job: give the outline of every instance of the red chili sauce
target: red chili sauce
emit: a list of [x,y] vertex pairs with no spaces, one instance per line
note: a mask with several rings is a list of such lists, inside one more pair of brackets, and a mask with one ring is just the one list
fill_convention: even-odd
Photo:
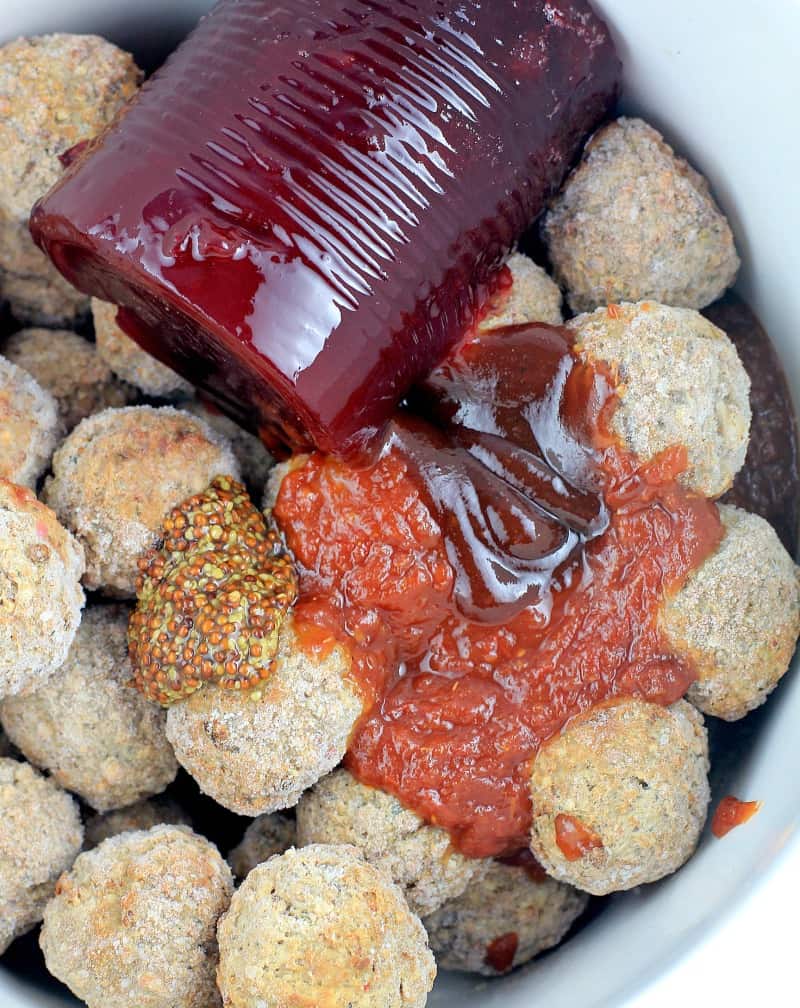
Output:
[[488,944],[484,958],[487,965],[497,972],[502,973],[511,969],[519,943],[518,935],[514,932],[508,932],[497,937]]
[[529,764],[540,746],[572,718],[612,696],[630,695],[667,705],[682,696],[693,678],[693,669],[669,650],[659,629],[659,607],[718,544],[722,533],[715,505],[683,489],[676,480],[687,464],[680,446],[643,465],[616,443],[608,427],[616,401],[608,373],[577,360],[568,331],[539,324],[513,327],[470,339],[431,376],[412,404],[435,425],[401,411],[392,425],[379,458],[361,467],[317,454],[284,479],[274,512],[298,565],[301,593],[294,619],[306,647],[320,652],[342,641],[353,654],[352,674],[366,698],[365,714],[352,736],[346,764],[359,780],[392,793],[428,821],[447,828],[460,851],[475,857],[507,855],[527,845],[531,816],[527,787]]
[[730,795],[721,800],[714,814],[711,825],[712,834],[718,838],[722,838],[733,829],[749,821],[759,810],[762,802],[756,801],[742,801]]

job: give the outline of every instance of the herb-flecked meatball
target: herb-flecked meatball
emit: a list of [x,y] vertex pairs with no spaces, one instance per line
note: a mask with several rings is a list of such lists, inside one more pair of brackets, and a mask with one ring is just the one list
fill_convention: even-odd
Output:
[[217,978],[226,1008],[286,1008],[290,1005],[332,1008],[422,1008],[434,981],[435,967],[421,922],[408,908],[398,887],[380,870],[361,859],[353,847],[314,845],[277,856],[253,870],[234,896],[219,926],[220,963]]
[[587,905],[588,897],[576,889],[523,867],[492,862],[487,871],[469,884],[463,894],[447,903],[423,920],[439,968],[496,976],[527,962],[542,952],[558,944]]
[[236,878],[242,880],[258,865],[266,861],[274,855],[281,854],[296,844],[297,838],[296,821],[288,816],[277,813],[258,816],[248,826],[240,842],[226,856]]
[[598,896],[658,880],[678,869],[692,854],[705,821],[709,799],[707,737],[701,714],[684,700],[665,707],[631,698],[598,706],[570,724],[539,751],[531,766],[530,789],[533,813],[531,851],[551,877]]
[[27,489],[0,478],[0,699],[42,686],[63,664],[78,627],[85,599],[80,583],[84,568],[84,557],[80,544],[59,524],[54,513],[44,505]]
[[89,849],[96,846],[105,840],[125,832],[145,831],[159,825],[186,826],[190,828],[192,824],[188,815],[173,799],[162,796],[140,801],[127,807],[93,815],[86,820],[84,826],[85,837],[84,848]]
[[165,712],[130,687],[131,671],[127,648],[128,607],[119,605],[88,607],[63,666],[41,689],[5,700],[0,706],[0,720],[10,739],[32,763],[48,771],[61,786],[76,793],[99,812],[122,807],[164,790],[177,774],[177,763],[165,734]]
[[485,317],[479,322],[478,329],[487,332],[502,327],[534,322],[540,322],[559,326],[563,321],[561,309],[562,295],[558,286],[543,269],[526,256],[515,252],[508,260],[507,266],[511,276],[511,285],[496,294]]
[[88,309],[88,299],[68,284],[35,245],[28,231],[28,219],[34,202],[48,191],[65,170],[60,155],[101,131],[137,89],[142,75],[131,56],[99,36],[53,34],[17,39],[0,47],[0,296],[8,299],[15,315],[23,322],[57,325]]
[[567,325],[575,334],[577,352],[588,361],[600,361],[609,367],[616,383],[619,401],[611,421],[611,429],[628,449],[645,461],[674,445],[686,446],[689,467],[681,478],[685,485],[706,497],[716,498],[728,489],[745,459],[750,430],[749,379],[732,343],[725,334],[697,312],[649,302],[609,306],[571,320]]
[[44,498],[84,546],[86,557],[85,586],[119,597],[133,597],[138,573],[138,559],[157,542],[166,513],[187,498],[206,489],[216,475],[228,475],[238,478],[238,465],[227,442],[198,418],[169,407],[138,406],[104,411],[81,421],[53,457],[53,476],[46,481]]
[[457,897],[488,867],[488,862],[465,857],[453,848],[448,833],[443,829],[426,824],[416,813],[403,807],[397,798],[378,789],[359,783],[346,769],[340,769],[321,780],[314,788],[303,795],[297,807],[298,842],[302,846],[314,843],[351,844],[370,862],[384,870],[401,889],[411,909],[422,915],[431,913],[447,900]]
[[193,388],[191,384],[142,348],[117,325],[116,317],[118,309],[116,305],[93,298],[91,304],[98,355],[119,378],[131,384],[147,395],[162,399],[185,399],[192,394]]
[[222,689],[208,684],[167,709],[167,735],[178,760],[204,792],[225,808],[242,815],[255,816],[294,806],[302,793],[339,763],[346,752],[349,736],[362,712],[363,701],[349,680],[350,657],[340,646],[321,659],[303,652],[290,621],[281,630],[274,670],[260,688],[260,699],[255,699],[245,690]]
[[731,721],[739,719],[764,702],[788,668],[800,633],[800,586],[798,570],[770,525],[762,518],[729,505],[718,506],[725,534],[717,550],[691,575],[681,590],[664,606],[661,623],[672,647],[690,660],[698,678],[690,687],[686,697],[705,713]]
[[69,867],[80,850],[83,835],[78,808],[74,800],[50,780],[41,775],[26,763],[7,758],[0,758],[0,955],[4,952],[13,939],[23,934],[41,920],[45,905],[54,892],[59,875]]
[[667,304],[699,309],[713,302],[734,282],[739,263],[730,226],[714,200],[705,179],[671,149],[658,132],[640,119],[622,118],[597,131],[587,145],[581,162],[569,177],[543,220],[543,232],[557,281],[566,288],[571,308],[578,313],[619,301],[657,300]]
[[120,834],[79,855],[70,871],[60,877],[55,896],[46,907],[40,940],[47,968],[90,1008],[213,1008],[221,1003],[213,976],[217,963],[216,925],[221,914],[228,908],[233,886],[230,870],[214,846],[184,827],[158,826],[148,831]]
[[38,479],[48,467],[61,435],[61,428],[56,400],[28,372],[0,356],[0,477],[35,490]]
[[223,413],[198,399],[188,401],[184,408],[208,423],[210,427],[227,439],[239,464],[243,479],[254,499],[258,500],[263,493],[270,470],[273,465],[273,459],[259,438],[240,427]]
[[21,330],[10,337],[3,347],[3,354],[11,361],[27,371],[55,399],[62,429],[68,433],[83,419],[106,408],[125,406],[134,399],[133,389],[117,380],[99,356],[93,344],[70,331],[35,328]]

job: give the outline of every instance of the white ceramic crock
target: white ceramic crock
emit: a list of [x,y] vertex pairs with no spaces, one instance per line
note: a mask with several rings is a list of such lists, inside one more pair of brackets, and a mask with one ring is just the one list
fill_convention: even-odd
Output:
[[[677,1006],[800,1005],[800,992],[794,977],[794,901],[800,888],[799,796],[800,752],[796,737],[800,716],[800,681],[791,672],[764,710],[751,717],[744,728],[729,733],[733,748],[712,772],[716,799],[729,792],[765,803],[758,817],[720,842],[706,836],[691,863],[668,881],[615,898],[599,917],[555,953],[499,982],[477,982],[463,977],[441,977],[429,1002],[437,1008],[459,1005],[486,1008],[663,1008]],[[800,143],[798,139],[800,2],[793,0],[597,0],[618,37],[626,69],[626,109],[643,113],[710,178],[714,190],[733,223],[744,265],[739,285],[778,345],[796,400],[800,403],[800,195]],[[0,42],[20,34],[53,31],[91,31],[106,35],[148,60],[172,46],[210,4],[201,0],[0,0]],[[66,1004],[61,998],[32,988],[0,969],[0,1008],[40,1008]]]

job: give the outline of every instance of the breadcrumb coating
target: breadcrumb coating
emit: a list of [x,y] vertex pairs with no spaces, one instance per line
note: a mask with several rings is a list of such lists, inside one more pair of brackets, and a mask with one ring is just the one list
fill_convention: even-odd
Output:
[[6,358],[0,356],[0,477],[35,490],[39,478],[47,469],[62,432],[56,400],[29,373]]
[[685,586],[663,607],[662,626],[672,647],[691,661],[698,675],[686,697],[703,712],[729,721],[740,719],[764,702],[788,668],[800,633],[800,573],[770,525],[763,518],[729,505],[718,505],[725,534],[718,548],[689,578]]
[[242,880],[258,865],[266,861],[274,855],[281,854],[297,843],[297,832],[295,820],[278,813],[258,816],[248,826],[239,844],[228,853],[227,859],[236,878]]
[[9,698],[0,705],[0,720],[8,736],[31,763],[48,771],[61,786],[76,793],[98,812],[119,808],[164,790],[176,775],[178,766],[165,734],[165,716],[162,710],[130,687],[131,668],[127,652],[128,606],[97,605],[87,608],[64,664],[40,690]]
[[157,826],[145,832],[123,833],[103,841],[98,847],[79,855],[71,870],[60,878],[55,896],[46,907],[40,941],[48,970],[90,1008],[214,1008],[222,1003],[213,978],[217,963],[216,927],[219,917],[228,907],[233,888],[230,870],[214,846],[185,827]]
[[569,177],[543,219],[542,229],[557,281],[567,290],[570,307],[577,313],[620,301],[656,300],[670,305],[701,309],[717,299],[734,281],[740,264],[730,226],[712,197],[706,180],[673,150],[656,130],[642,120],[623,117],[599,130],[586,145],[582,161]]
[[158,541],[162,524],[168,512],[185,499],[206,489],[216,476],[229,475],[238,479],[238,465],[226,441],[199,419],[170,407],[139,406],[101,411],[81,422],[53,456],[53,475],[45,483],[44,498],[83,545],[86,553],[85,587],[119,597],[134,597],[139,558]]
[[144,350],[119,327],[116,322],[117,306],[92,297],[91,304],[98,355],[119,378],[131,384],[147,395],[157,398],[177,400],[188,398],[195,391],[190,383]]
[[744,463],[749,437],[751,414],[749,401],[750,381],[732,343],[725,334],[697,312],[644,301],[639,304],[619,304],[571,319],[566,326],[575,333],[577,352],[586,359],[607,364],[616,380],[619,402],[610,426],[626,447],[645,461],[674,445],[686,446],[689,466],[680,479],[689,488],[714,499],[730,488],[734,477]]
[[303,795],[297,807],[297,842],[302,846],[317,843],[353,845],[366,860],[384,870],[401,889],[411,909],[421,915],[431,913],[448,900],[457,897],[488,868],[489,862],[465,857],[453,848],[446,830],[426,824],[415,812],[405,808],[394,796],[359,782],[345,769],[340,769],[319,781],[314,788]]
[[[709,799],[707,734],[700,714],[683,699],[668,708],[634,699],[601,705],[569,725],[539,751],[531,766],[530,789],[533,812],[531,851],[551,877],[599,896],[654,881],[677,870],[692,855],[705,821]],[[558,817],[570,817],[602,842],[572,860],[558,843]]]
[[167,717],[167,736],[180,763],[208,796],[229,810],[242,815],[255,816],[295,806],[301,794],[340,762],[346,751],[350,734],[362,712],[362,700],[348,678],[351,658],[340,646],[321,659],[303,653],[289,619],[282,629],[274,669],[256,700],[244,692],[207,686],[169,707]]
[[84,568],[84,554],[79,542],[59,524],[53,511],[38,501],[31,491],[0,478],[0,699],[43,686],[64,662],[79,625],[85,598],[80,583]]
[[88,299],[68,284],[34,243],[28,231],[28,220],[33,204],[51,188],[65,170],[59,157],[75,145],[99,133],[137,90],[142,75],[131,56],[104,39],[90,35],[52,34],[14,40],[0,47],[0,295],[8,299],[17,318],[23,322],[51,325],[63,324],[88,309]]
[[125,832],[146,831],[157,825],[192,826],[190,818],[178,804],[170,798],[160,796],[155,798],[145,799],[127,807],[103,813],[96,813],[87,819],[84,826],[85,836],[84,849],[91,849],[107,839]]
[[258,501],[263,493],[269,473],[275,462],[259,438],[245,430],[224,414],[198,399],[192,399],[183,408],[202,419],[212,428],[228,440],[239,463],[243,480],[254,499]]
[[80,850],[83,834],[78,807],[75,801],[52,781],[44,777],[26,763],[7,758],[0,758],[0,955],[6,950],[12,940],[28,931],[41,920],[45,905],[54,892],[59,875],[69,868]]
[[62,430],[68,433],[83,419],[106,408],[125,406],[135,398],[134,390],[116,379],[109,368],[99,356],[94,345],[71,331],[32,328],[21,330],[11,336],[2,348],[6,358],[27,371],[46,392],[53,396],[56,402]]
[[560,289],[543,268],[539,266],[528,257],[519,253],[513,253],[506,264],[510,271],[512,282],[509,288],[498,293],[494,299],[487,314],[478,325],[479,332],[488,332],[502,327],[534,322],[541,322],[558,326],[564,322],[561,309],[562,297]]
[[423,1008],[435,976],[435,966],[421,922],[407,907],[400,891],[383,872],[361,859],[354,847],[314,845],[277,856],[254,869],[237,891],[219,925],[220,964],[217,977],[225,1008],[301,1008]]
[[525,963],[544,951],[557,945],[588,904],[588,895],[548,877],[535,878],[523,867],[507,865],[494,861],[481,876],[470,883],[462,895],[448,902],[423,920],[438,968],[496,976]]

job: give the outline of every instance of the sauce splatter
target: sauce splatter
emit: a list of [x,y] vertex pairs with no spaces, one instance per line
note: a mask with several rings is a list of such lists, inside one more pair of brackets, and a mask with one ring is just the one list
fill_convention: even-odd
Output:
[[761,809],[761,801],[742,801],[732,796],[726,796],[719,803],[712,820],[711,829],[714,836],[718,838],[722,838],[733,829],[749,821]]
[[566,859],[570,861],[580,860],[587,852],[604,847],[602,839],[579,820],[569,815],[563,814],[557,814],[555,822],[555,829],[556,843]]
[[499,936],[490,942],[487,947],[484,959],[486,964],[498,973],[506,972],[511,969],[519,943],[518,936],[514,931]]

